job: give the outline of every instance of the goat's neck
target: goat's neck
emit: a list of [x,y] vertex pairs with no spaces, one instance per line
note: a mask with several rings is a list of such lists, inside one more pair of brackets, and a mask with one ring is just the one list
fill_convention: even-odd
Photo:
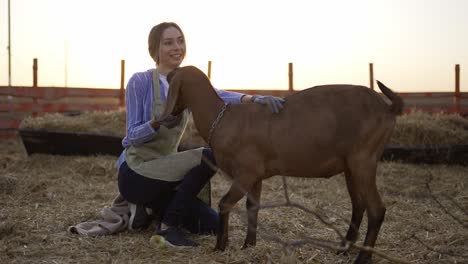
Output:
[[191,109],[194,121],[197,128],[201,136],[207,141],[209,136],[209,132],[213,123],[216,119],[219,113],[224,105],[224,103],[213,89],[212,87],[200,87],[200,86],[193,89],[186,89],[191,91],[186,93],[187,105],[189,109]]

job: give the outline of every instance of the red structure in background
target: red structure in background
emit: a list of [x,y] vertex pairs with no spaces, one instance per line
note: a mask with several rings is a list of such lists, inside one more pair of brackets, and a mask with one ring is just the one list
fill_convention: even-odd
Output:
[[[33,87],[0,86],[0,138],[11,134],[15,135],[23,118],[27,116],[39,116],[45,113],[55,112],[73,114],[85,111],[114,110],[125,106],[125,61],[121,60],[121,81],[119,89],[78,88],[60,87],[38,87],[38,79],[37,75],[38,67],[37,59],[33,59]],[[460,65],[456,64],[455,69],[455,92],[423,92],[399,93],[405,100],[405,112],[409,112],[415,109],[426,112],[437,113],[458,113],[464,116],[468,116],[468,92],[460,92]],[[231,90],[249,94],[265,94],[283,97],[295,92],[293,88],[293,64],[289,63],[288,70],[289,81],[288,90],[249,90],[243,89]],[[374,89],[373,63],[369,63],[370,79],[370,88]],[[211,60],[208,64],[208,77],[211,77]]]

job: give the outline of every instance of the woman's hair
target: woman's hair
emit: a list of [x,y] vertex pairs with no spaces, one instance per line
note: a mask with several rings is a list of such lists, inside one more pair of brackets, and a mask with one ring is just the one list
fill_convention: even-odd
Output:
[[162,35],[164,31],[168,28],[173,27],[177,29],[181,34],[184,39],[185,39],[183,32],[179,26],[176,23],[172,22],[163,22],[153,27],[150,32],[148,38],[148,50],[150,55],[156,63],[157,64],[159,64],[159,57],[158,55],[161,42]]

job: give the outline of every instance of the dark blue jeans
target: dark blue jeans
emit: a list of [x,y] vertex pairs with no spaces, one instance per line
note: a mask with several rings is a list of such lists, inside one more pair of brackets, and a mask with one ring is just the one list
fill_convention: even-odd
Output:
[[121,195],[129,202],[146,206],[161,214],[162,222],[169,226],[183,227],[193,233],[217,233],[219,221],[218,213],[209,206],[196,197],[205,184],[211,179],[215,172],[210,166],[209,162],[215,164],[214,157],[210,149],[203,149],[203,156],[208,162],[203,159],[199,165],[191,169],[184,177],[183,181],[174,182],[170,182],[153,179],[140,175],[129,168],[126,162],[121,165],[118,175],[118,184]]

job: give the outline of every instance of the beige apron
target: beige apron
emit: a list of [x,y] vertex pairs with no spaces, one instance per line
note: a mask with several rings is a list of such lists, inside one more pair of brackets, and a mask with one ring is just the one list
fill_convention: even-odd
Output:
[[[194,149],[181,152],[176,152],[188,122],[189,111],[185,109],[181,122],[176,126],[170,129],[164,126],[160,126],[159,130],[152,140],[136,147],[132,145],[126,149],[126,162],[131,169],[139,174],[149,178],[172,182],[177,181],[181,181],[186,173],[201,162],[203,148]],[[161,116],[165,106],[161,98],[161,94],[159,82],[159,75],[156,69],[153,74],[154,103],[153,101],[152,116],[157,117]],[[199,198],[210,205],[210,196],[209,183],[200,193]],[[203,192],[203,197],[200,196]]]

